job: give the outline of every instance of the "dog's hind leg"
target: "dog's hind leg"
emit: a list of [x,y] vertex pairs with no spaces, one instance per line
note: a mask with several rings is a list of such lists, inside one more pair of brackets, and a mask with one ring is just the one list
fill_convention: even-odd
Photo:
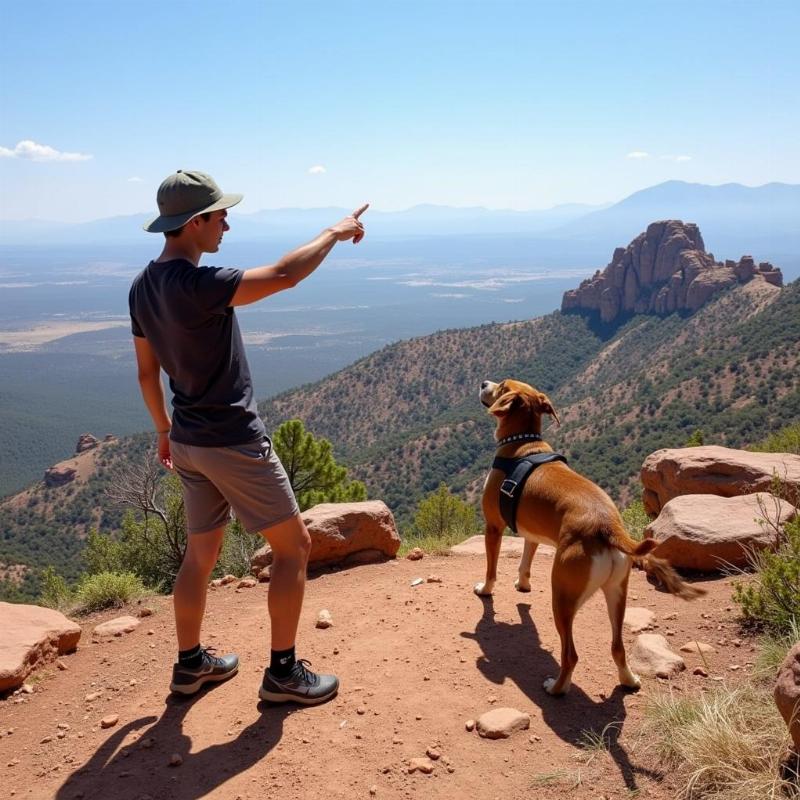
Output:
[[571,684],[571,677],[578,660],[573,638],[573,625],[575,614],[577,610],[577,597],[571,597],[562,592],[554,591],[553,596],[553,611],[555,624],[561,640],[561,657],[560,672],[557,678],[547,678],[543,684],[544,689],[551,695],[562,695],[569,691]]
[[474,585],[473,592],[479,596],[490,596],[493,592],[497,576],[497,567],[502,540],[503,527],[499,528],[487,523],[485,530],[486,572],[485,580]]
[[518,591],[527,593],[531,591],[530,576],[531,563],[539,544],[525,538],[523,552],[519,566],[518,578],[515,582],[515,587]]
[[631,689],[638,689],[642,686],[639,676],[632,672],[627,663],[622,634],[623,624],[626,607],[628,582],[630,571],[630,560],[628,556],[616,550],[613,555],[614,561],[614,567],[611,577],[602,587],[605,597],[612,630],[612,639],[611,650],[613,659],[617,667],[620,684]]

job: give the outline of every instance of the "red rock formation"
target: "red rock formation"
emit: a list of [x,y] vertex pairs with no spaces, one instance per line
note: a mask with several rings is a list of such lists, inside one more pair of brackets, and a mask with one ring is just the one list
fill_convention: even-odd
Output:
[[707,253],[697,225],[676,220],[654,222],[626,248],[617,248],[605,270],[596,272],[593,277],[583,281],[577,289],[566,291],[562,301],[562,311],[583,311],[598,312],[602,321],[608,323],[623,315],[650,313],[662,315],[681,310],[696,311],[714,294],[722,289],[754,279],[764,280],[776,286],[782,286],[782,272],[765,261],[756,266],[751,256],[743,256],[739,262],[727,261],[723,264],[714,260],[713,254]]

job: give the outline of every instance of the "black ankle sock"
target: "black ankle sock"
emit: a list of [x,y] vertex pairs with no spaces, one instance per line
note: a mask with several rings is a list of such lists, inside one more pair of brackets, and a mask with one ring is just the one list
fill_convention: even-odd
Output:
[[194,647],[185,651],[179,651],[178,657],[178,661],[180,665],[191,669],[199,667],[202,663],[202,656],[200,643]]
[[281,651],[271,650],[271,658],[269,670],[275,677],[280,678],[287,677],[291,672],[296,660],[294,647]]

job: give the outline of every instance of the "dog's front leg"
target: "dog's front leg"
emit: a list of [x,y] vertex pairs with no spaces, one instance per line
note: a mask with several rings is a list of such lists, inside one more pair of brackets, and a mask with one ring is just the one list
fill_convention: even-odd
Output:
[[522,557],[519,566],[518,578],[515,582],[515,587],[517,591],[526,593],[531,591],[530,576],[531,563],[539,544],[526,539],[524,541],[524,547]]
[[490,596],[493,592],[497,576],[497,567],[502,539],[502,528],[496,529],[487,524],[485,531],[485,545],[487,565],[485,581],[475,584],[474,589],[475,594],[479,596]]

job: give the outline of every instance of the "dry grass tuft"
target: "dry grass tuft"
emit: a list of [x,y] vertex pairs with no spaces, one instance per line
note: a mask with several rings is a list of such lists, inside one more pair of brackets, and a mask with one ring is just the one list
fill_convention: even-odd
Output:
[[677,697],[670,693],[663,693],[651,699],[646,709],[646,738],[650,738],[663,761],[673,768],[684,785],[677,796],[680,800],[781,800],[800,797],[800,791],[781,777],[781,761],[789,743],[788,731],[773,702],[770,683],[750,683],[735,689],[721,687],[698,698]]

